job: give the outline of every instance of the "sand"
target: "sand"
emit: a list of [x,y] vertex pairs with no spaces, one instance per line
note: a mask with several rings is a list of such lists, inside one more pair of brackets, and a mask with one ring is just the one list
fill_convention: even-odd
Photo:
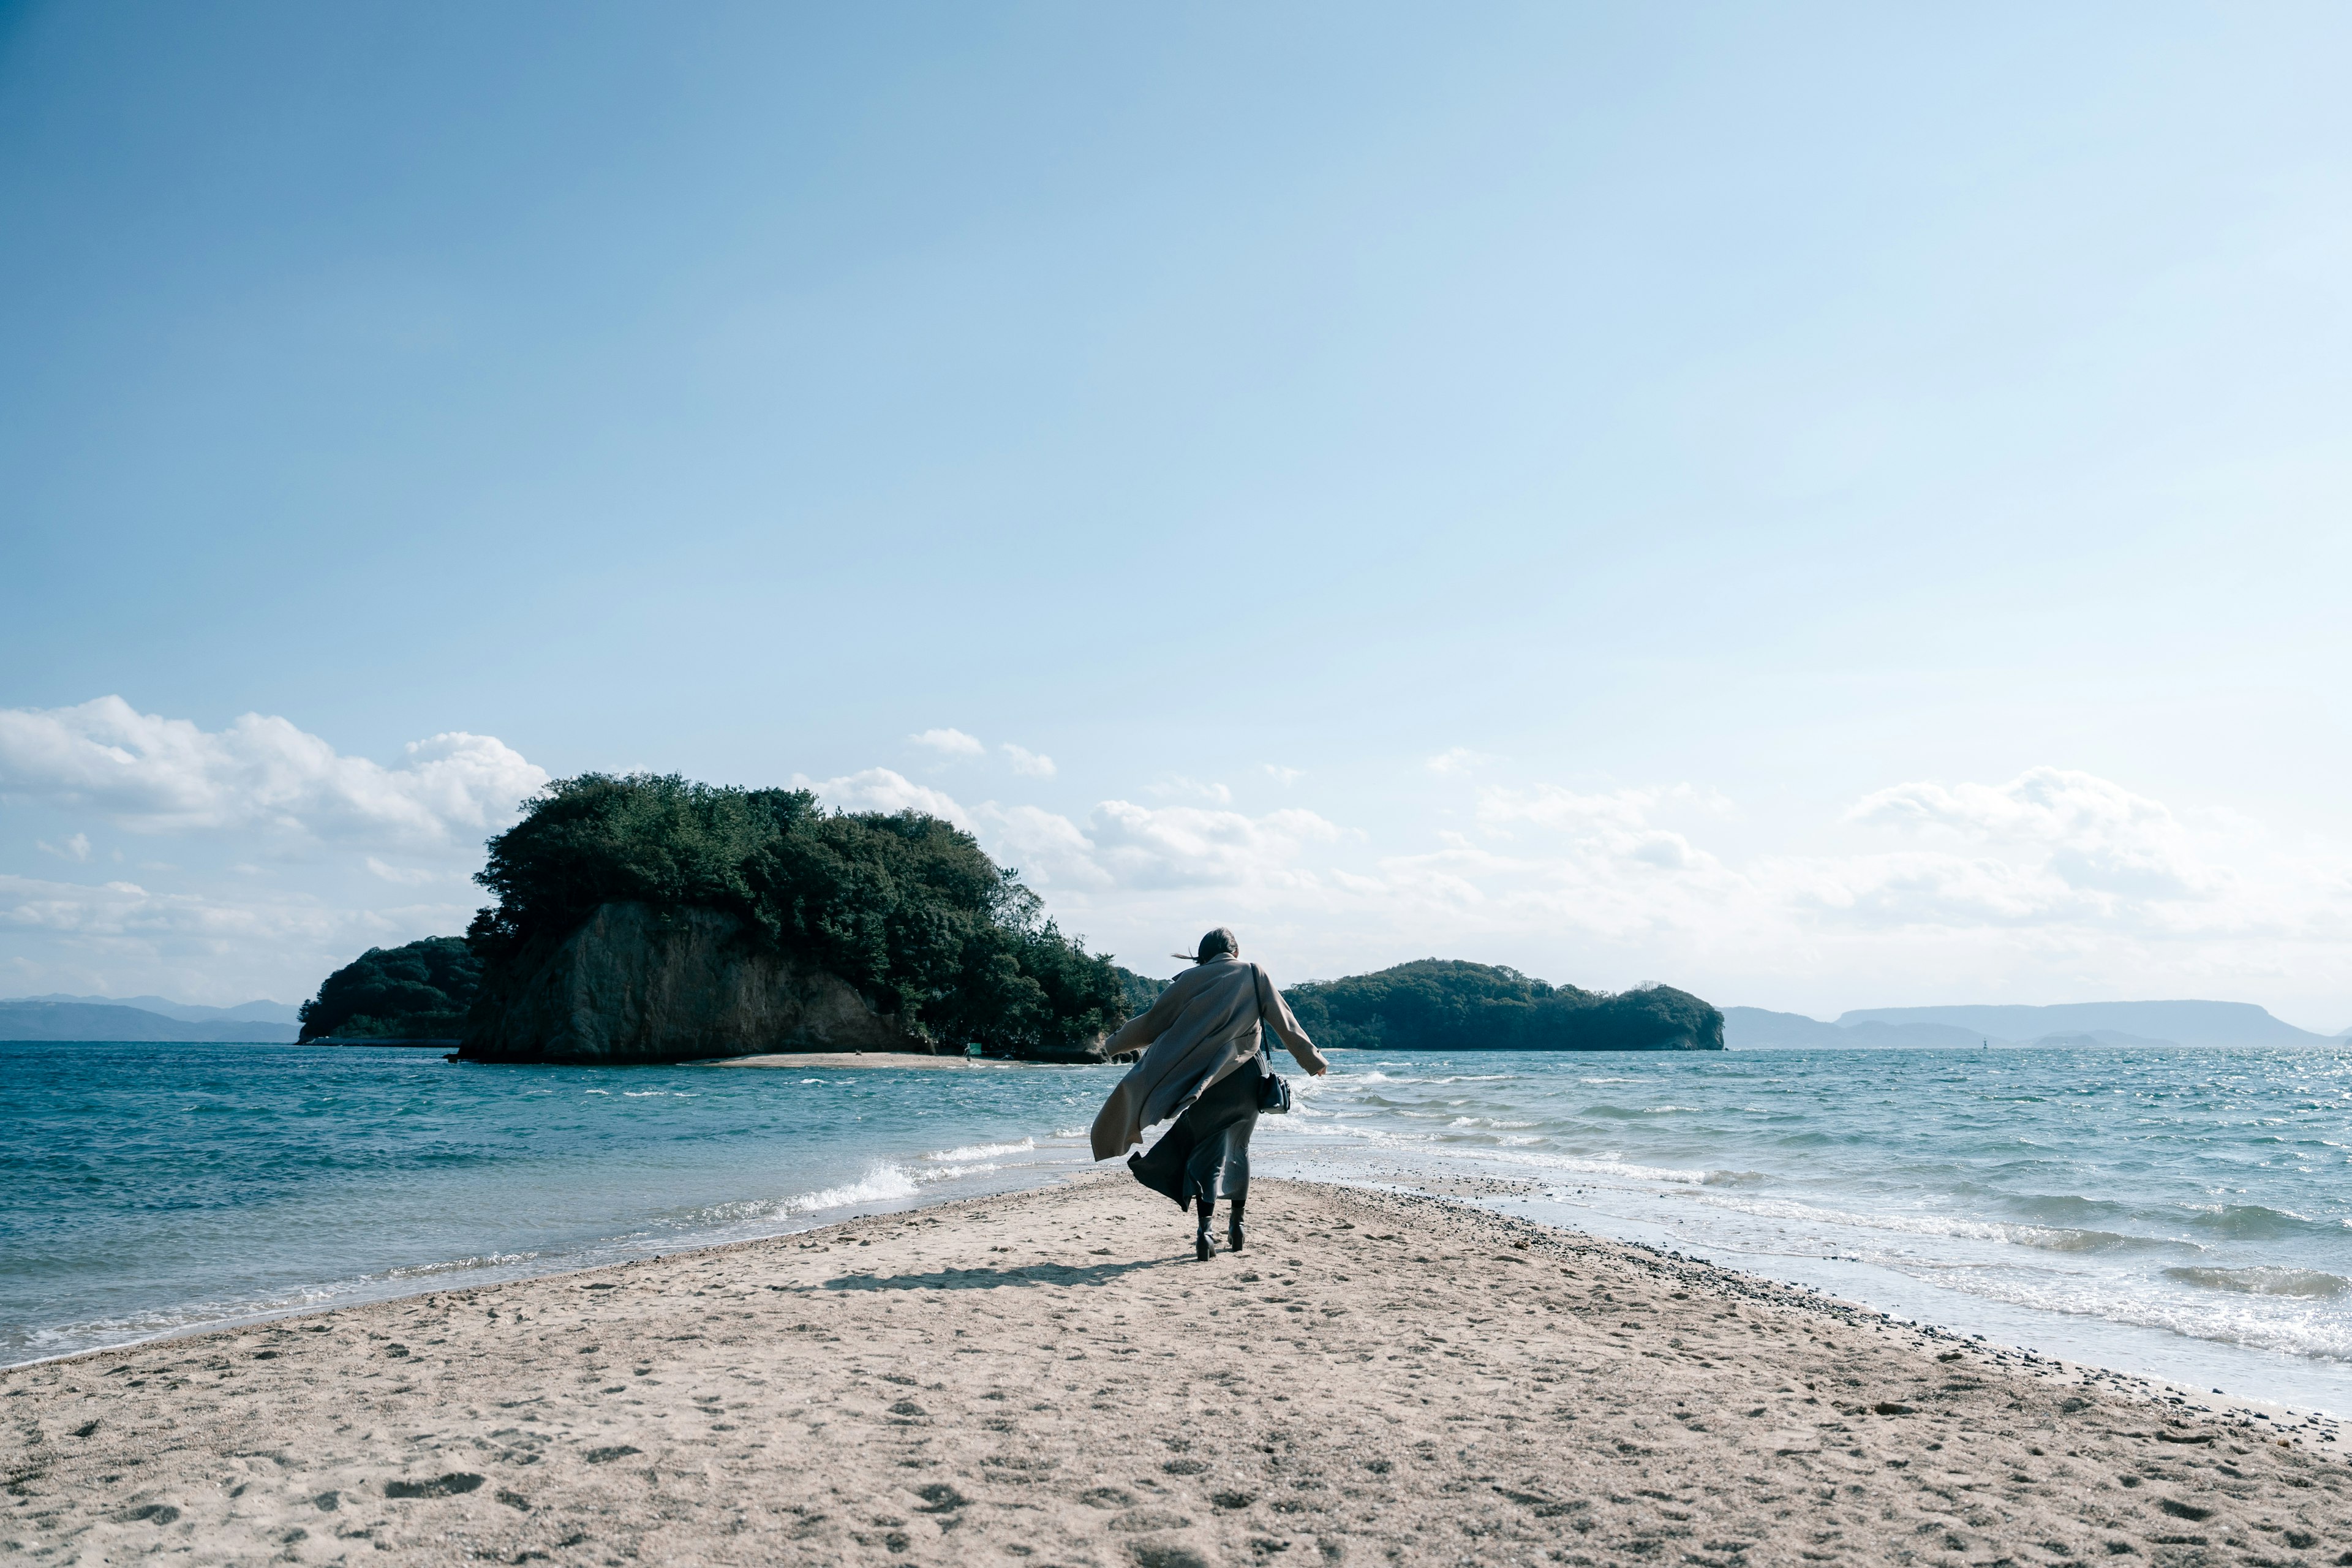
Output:
[[957,1056],[889,1052],[833,1052],[829,1053],[777,1053],[709,1060],[697,1065],[717,1068],[896,1068],[1001,1069],[1035,1065]]
[[1121,1175],[584,1273],[430,1294],[0,1373],[7,1498],[0,1556],[61,1564],[166,1555],[187,1562],[1089,1564],[1169,1568],[1206,1563],[2352,1563],[2352,1470],[2322,1435],[2154,1401],[2083,1373],[1902,1328],[1864,1310],[1678,1259],[1424,1199],[1261,1182],[1248,1250],[1196,1264],[1178,1213]]
[[[703,1067],[810,1069],[855,1068],[898,1068],[1025,1071],[1066,1069],[1071,1067],[1098,1065],[1094,1063],[1058,1063],[915,1053],[869,1052],[829,1052],[825,1053],[774,1053],[739,1058],[711,1059],[693,1064]],[[1115,1063],[1131,1061],[1136,1054],[1129,1052],[1110,1059]]]

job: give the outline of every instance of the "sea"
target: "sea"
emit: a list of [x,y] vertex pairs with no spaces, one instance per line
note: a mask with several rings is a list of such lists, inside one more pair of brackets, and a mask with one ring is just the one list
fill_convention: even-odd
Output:
[[[1436,1193],[1770,1277],[2007,1345],[2294,1409],[2352,1416],[2352,1049],[2085,1048],[1688,1053],[1338,1053],[1326,1079],[1293,1074],[1295,1111],[1262,1119],[1253,1150],[1257,1173]],[[587,1068],[455,1063],[430,1050],[257,1045],[0,1042],[0,1364],[294,1311],[584,1267],[1064,1181],[1090,1169],[1084,1131],[1121,1069],[978,1064],[970,1069],[674,1068]],[[1136,1204],[1165,1212],[1171,1249],[1189,1242],[1188,1221],[1139,1186]]]

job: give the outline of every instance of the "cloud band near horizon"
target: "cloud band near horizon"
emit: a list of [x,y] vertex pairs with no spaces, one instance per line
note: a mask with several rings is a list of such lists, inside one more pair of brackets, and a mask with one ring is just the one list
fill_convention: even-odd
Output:
[[[793,783],[841,810],[923,810],[971,831],[998,860],[1017,867],[1066,926],[1145,968],[1194,925],[1247,923],[1255,948],[1291,978],[1349,972],[1432,954],[1507,963],[1552,979],[1608,986],[1664,979],[1719,1001],[1820,1010],[1903,1002],[2063,1000],[2165,994],[2327,1006],[2352,947],[2352,859],[2337,847],[2288,846],[2229,811],[2180,811],[2082,770],[2037,766],[2002,783],[1903,781],[1867,793],[1817,826],[1852,840],[1837,853],[1727,848],[1738,803],[1692,783],[1591,791],[1539,781],[1486,782],[1497,760],[1455,747],[1443,766],[1402,764],[1463,795],[1449,821],[1384,839],[1301,803],[1248,811],[1223,783],[1160,778],[1078,812],[1001,790],[973,803],[885,766]],[[214,732],[107,698],[67,709],[0,710],[0,814],[38,814],[49,836],[14,835],[50,858],[0,875],[0,983],[13,990],[180,991],[200,1000],[304,990],[361,947],[462,928],[482,839],[508,824],[551,774],[496,738],[450,731],[408,744],[390,765],[344,754],[284,719],[248,714]],[[1006,782],[1025,793],[1055,776],[1050,759],[944,729],[911,739],[958,766],[999,755]],[[123,870],[123,845],[210,847],[153,873]],[[1301,773],[1284,768],[1275,782],[1294,797]]]

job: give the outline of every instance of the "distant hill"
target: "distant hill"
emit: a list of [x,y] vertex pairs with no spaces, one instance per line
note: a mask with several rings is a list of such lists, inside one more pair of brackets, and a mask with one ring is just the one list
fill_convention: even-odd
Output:
[[1295,985],[1283,994],[1303,1026],[1318,1044],[1334,1047],[1400,1050],[1718,1050],[1724,1047],[1724,1016],[1696,995],[1660,984],[1612,994],[1549,984],[1506,967],[1431,959],[1401,964],[1374,973]]
[[2053,1035],[2115,1031],[2139,1037],[2195,1046],[2323,1045],[2331,1038],[2288,1025],[2252,1004],[2187,1000],[2089,1003],[2050,1005],[1970,1005],[1864,1009],[1841,1014],[1837,1024],[1940,1025],[2013,1041],[2028,1041]]
[[145,1009],[105,1002],[52,1001],[38,999],[0,999],[0,1039],[68,1041],[155,1041],[292,1043],[299,1033],[293,1025],[219,1017],[197,1020],[174,1018]]
[[7,1000],[46,1003],[70,1003],[134,1008],[185,1022],[205,1022],[218,1020],[292,1025],[299,1024],[296,1006],[269,1000],[256,1000],[226,1007],[186,1004],[154,995],[122,997],[49,994]]
[[483,963],[463,938],[433,936],[391,949],[373,948],[325,978],[318,995],[300,1008],[301,1039],[458,1038],[480,985]]

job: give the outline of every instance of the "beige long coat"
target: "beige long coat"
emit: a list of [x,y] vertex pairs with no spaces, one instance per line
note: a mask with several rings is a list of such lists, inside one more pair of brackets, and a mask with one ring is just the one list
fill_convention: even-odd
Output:
[[1140,1142],[1143,1129],[1181,1112],[1207,1089],[1254,1058],[1261,1047],[1261,1018],[1309,1073],[1324,1071],[1328,1063],[1301,1027],[1263,968],[1225,953],[1211,959],[1179,975],[1149,1010],[1129,1021],[1107,1044],[1112,1054],[1150,1046],[1107,1100],[1091,1129],[1092,1152],[1097,1161],[1117,1156]]

